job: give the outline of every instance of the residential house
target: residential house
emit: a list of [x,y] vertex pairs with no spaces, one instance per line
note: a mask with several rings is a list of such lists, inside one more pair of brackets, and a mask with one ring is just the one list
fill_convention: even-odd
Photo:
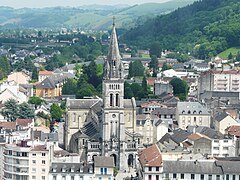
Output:
[[53,73],[54,72],[45,70],[43,71],[39,71],[38,77],[38,81],[41,82],[46,79],[46,78],[51,76]]
[[102,180],[113,180],[114,178],[114,166],[115,168],[114,161],[114,157],[97,156],[95,156],[94,159],[94,171],[95,179]]
[[161,152],[157,145],[155,144],[139,152],[139,164],[138,171],[139,177],[140,179],[149,180],[160,180],[160,179],[163,169],[162,157]]
[[[64,161],[60,162],[53,162],[50,167],[49,175],[48,179],[51,180],[94,180],[94,174],[92,166],[88,166],[83,164],[84,163],[76,162],[69,162]],[[72,156],[71,158],[73,158]]]
[[7,100],[12,99],[16,100],[18,103],[22,103],[27,101],[27,99],[28,99],[26,95],[21,92],[18,91],[16,94],[8,88],[4,89],[4,90],[0,92],[0,102],[4,104]]
[[196,125],[201,126],[205,126],[210,127],[211,125],[211,118],[210,114],[206,108],[201,104],[198,102],[178,102],[176,110],[176,120],[178,123],[178,127],[186,130],[187,126],[194,126]]
[[31,77],[27,74],[26,73],[21,71],[22,72],[14,72],[9,75],[8,74],[7,81],[9,82],[13,81],[17,84],[28,84],[31,79]]
[[50,98],[58,97],[62,95],[62,88],[64,83],[67,79],[72,78],[75,76],[69,73],[63,73],[61,74],[55,74],[45,79],[40,83],[36,85],[36,95],[37,97]]
[[167,108],[167,106],[160,103],[156,101],[152,101],[145,103],[141,104],[141,113],[146,114],[148,114],[157,109],[162,107]]
[[209,64],[207,63],[196,63],[193,68],[195,70],[198,72],[204,72],[210,70]]
[[238,125],[239,123],[227,113],[225,112],[220,112],[216,114],[216,117],[215,115],[213,122],[214,120],[214,125],[215,129],[222,133],[223,134],[225,134],[225,130],[229,127],[234,125]]

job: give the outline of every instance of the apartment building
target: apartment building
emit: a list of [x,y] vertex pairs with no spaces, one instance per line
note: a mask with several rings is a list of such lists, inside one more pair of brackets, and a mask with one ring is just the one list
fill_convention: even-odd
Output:
[[6,180],[14,180],[12,179],[21,180],[47,180],[48,178],[49,169],[50,163],[51,162],[50,157],[52,157],[52,147],[49,143],[45,144],[42,144],[45,142],[31,141],[22,141],[19,143],[6,144],[4,150],[3,156],[4,160],[3,159],[4,167],[4,175],[3,179]]
[[240,88],[240,71],[235,70],[219,71],[213,70],[209,70],[209,71],[202,73],[200,77],[199,76],[198,87],[198,93],[199,95],[205,92],[206,91],[214,91],[233,92],[239,92]]

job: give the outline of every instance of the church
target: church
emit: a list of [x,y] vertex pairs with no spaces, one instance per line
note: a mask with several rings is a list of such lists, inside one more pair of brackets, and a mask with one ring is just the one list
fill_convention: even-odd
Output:
[[136,131],[136,103],[134,98],[130,99],[124,99],[124,87],[123,66],[119,50],[116,30],[115,26],[115,22],[113,22],[112,32],[110,42],[108,55],[104,64],[104,70],[102,98],[99,97],[86,99],[67,99],[66,105],[67,109],[64,135],[64,141],[65,149],[71,152],[81,154],[81,160],[87,163],[93,163],[94,156],[110,156],[114,157],[115,166],[120,170],[125,170],[129,167],[135,167],[137,159],[137,150],[141,142],[141,136]]

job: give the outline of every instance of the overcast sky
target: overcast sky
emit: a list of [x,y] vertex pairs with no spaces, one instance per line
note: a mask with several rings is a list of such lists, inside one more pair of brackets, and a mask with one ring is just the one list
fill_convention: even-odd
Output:
[[47,7],[60,6],[79,6],[93,4],[111,5],[118,4],[129,4],[129,5],[145,3],[150,2],[159,2],[157,3],[163,2],[170,1],[168,0],[0,0],[0,6],[8,6],[16,8],[30,7],[39,8]]

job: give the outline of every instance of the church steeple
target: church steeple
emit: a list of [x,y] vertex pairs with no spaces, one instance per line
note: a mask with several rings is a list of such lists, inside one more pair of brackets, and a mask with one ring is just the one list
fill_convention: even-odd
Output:
[[105,62],[105,73],[104,78],[107,79],[123,79],[122,68],[121,56],[120,55],[119,50],[117,37],[115,25],[115,18],[113,18],[112,34],[111,35],[109,48],[109,52],[107,58],[107,59]]

